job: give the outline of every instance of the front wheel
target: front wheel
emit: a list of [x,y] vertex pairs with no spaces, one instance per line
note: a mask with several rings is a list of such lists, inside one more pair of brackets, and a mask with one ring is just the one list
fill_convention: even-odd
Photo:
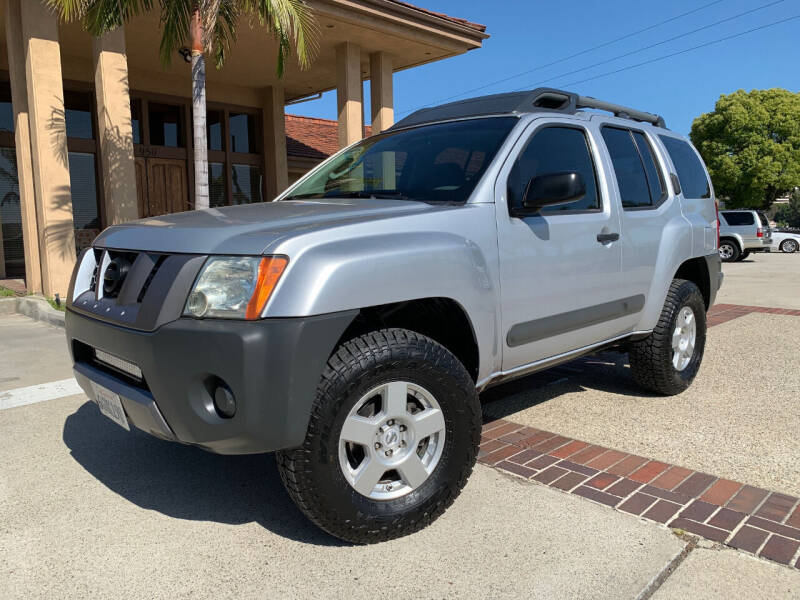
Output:
[[658,322],[652,333],[645,338],[630,344],[629,358],[632,375],[639,385],[655,393],[666,395],[675,395],[687,389],[698,372],[702,360],[706,336],[706,316],[704,300],[697,286],[688,280],[674,279],[671,284]]
[[800,249],[800,245],[797,240],[791,239],[786,239],[780,244],[780,248],[782,252],[787,253],[794,253]]
[[311,521],[334,536],[353,543],[373,543],[400,537],[420,530],[441,515],[460,493],[475,463],[481,428],[481,412],[475,385],[464,367],[446,348],[427,337],[404,329],[386,329],[369,333],[342,344],[329,359],[319,384],[305,441],[300,448],[278,452],[277,460],[281,477],[292,499]]

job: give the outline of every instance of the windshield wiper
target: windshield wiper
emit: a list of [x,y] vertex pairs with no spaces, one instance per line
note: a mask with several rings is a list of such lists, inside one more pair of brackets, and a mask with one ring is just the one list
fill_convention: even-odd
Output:
[[386,199],[413,200],[401,192],[393,190],[373,190],[347,191],[342,190],[338,191],[333,191],[325,193],[322,197],[325,198],[343,198]]
[[306,193],[302,194],[291,195],[286,197],[282,199],[282,201],[293,200],[306,199],[310,199],[314,198],[318,199],[323,197],[321,193]]

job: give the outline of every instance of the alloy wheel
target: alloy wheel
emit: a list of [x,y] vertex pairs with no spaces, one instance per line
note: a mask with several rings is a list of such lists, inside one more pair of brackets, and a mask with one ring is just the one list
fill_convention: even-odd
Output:
[[361,397],[345,419],[340,435],[339,446],[340,467],[346,480],[359,493],[373,500],[389,500],[401,497],[420,487],[434,471],[442,455],[445,441],[445,422],[442,410],[432,394],[421,386],[405,381],[393,381],[372,389]]

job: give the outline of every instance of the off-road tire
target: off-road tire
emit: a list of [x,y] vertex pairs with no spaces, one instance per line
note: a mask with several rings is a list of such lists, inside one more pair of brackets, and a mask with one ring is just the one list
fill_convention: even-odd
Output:
[[[328,361],[318,385],[306,437],[300,448],[277,452],[277,463],[282,480],[291,498],[311,521],[335,537],[356,544],[376,543],[407,535],[424,528],[442,514],[454,501],[464,486],[475,464],[481,431],[481,409],[474,383],[464,366],[444,347],[426,336],[403,329],[384,329],[366,334],[341,344]],[[439,462],[426,481],[408,494],[392,500],[375,500],[359,494],[346,480],[340,467],[338,446],[341,429],[347,415],[363,395],[376,386],[395,380],[404,380],[422,386],[435,396],[445,419],[445,446]]]
[[798,249],[798,244],[796,240],[791,239],[787,239],[782,241],[780,245],[780,250],[785,253],[795,253]]
[[740,252],[737,242],[727,239],[720,240],[720,248],[724,245],[729,245],[731,248],[731,252],[730,257],[724,258],[720,255],[722,262],[733,262],[737,261],[740,254]]
[[[706,315],[704,299],[698,287],[690,281],[675,278],[671,283],[658,323],[650,335],[629,345],[629,361],[632,374],[636,382],[645,389],[663,395],[675,395],[687,389],[698,372],[702,360],[706,336]],[[696,320],[696,339],[694,353],[688,365],[680,371],[673,366],[672,336],[678,315],[684,306],[690,307]]]

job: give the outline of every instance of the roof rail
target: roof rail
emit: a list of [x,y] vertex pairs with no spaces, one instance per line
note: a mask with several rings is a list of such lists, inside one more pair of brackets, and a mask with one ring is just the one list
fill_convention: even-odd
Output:
[[666,128],[664,119],[658,115],[579,95],[575,93],[551,88],[539,88],[529,91],[504,93],[478,97],[418,110],[396,123],[391,129],[396,129],[435,121],[488,115],[529,113],[536,112],[560,112],[574,115],[579,109],[588,108],[608,111],[618,117],[650,123],[658,127]]

